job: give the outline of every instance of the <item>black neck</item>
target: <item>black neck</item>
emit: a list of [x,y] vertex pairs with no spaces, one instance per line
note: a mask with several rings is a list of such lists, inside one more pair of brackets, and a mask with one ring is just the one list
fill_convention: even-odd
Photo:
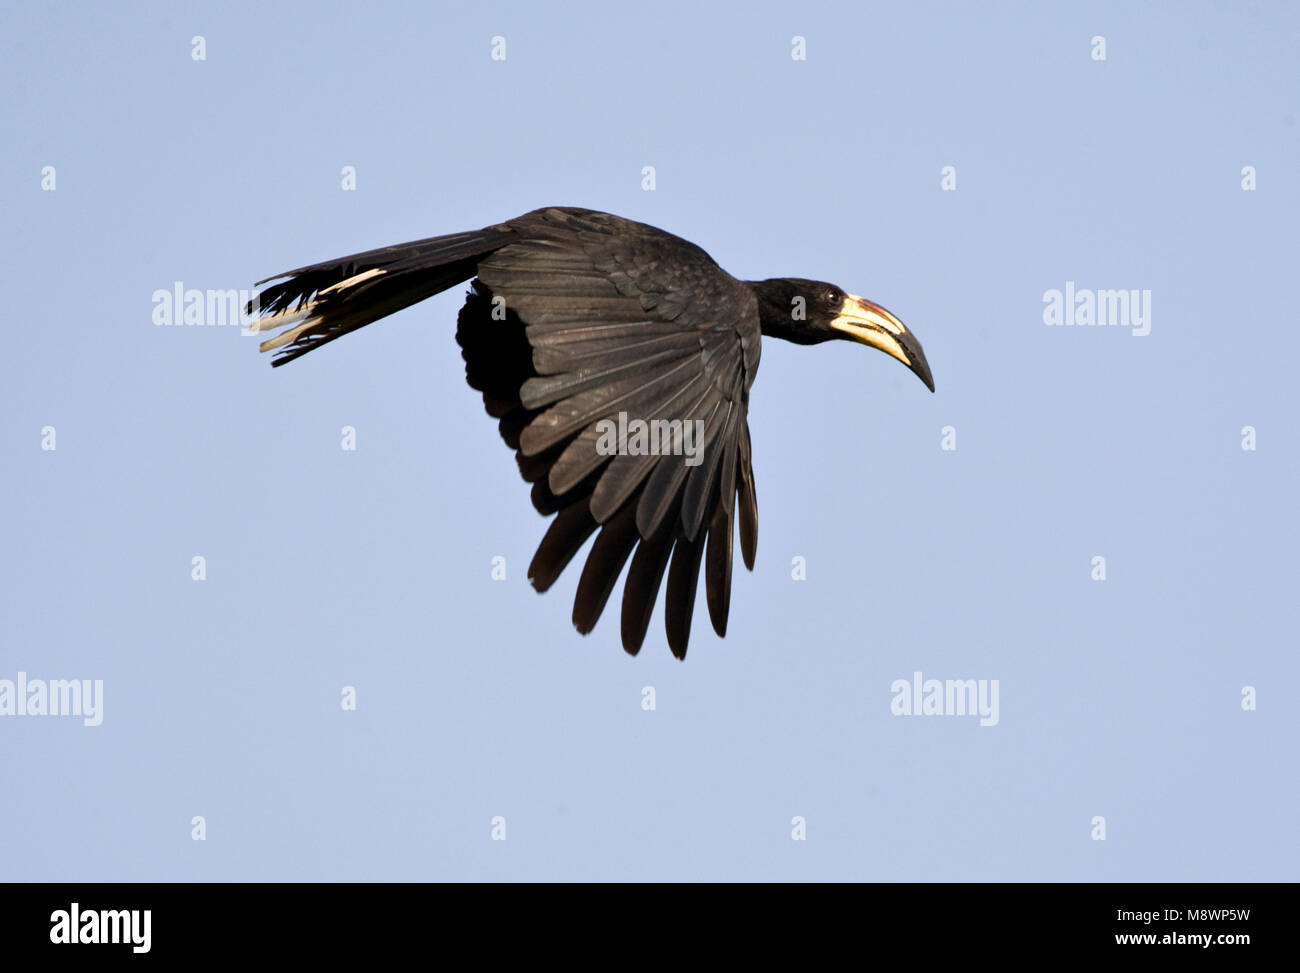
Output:
[[[762,334],[768,337],[774,337],[800,344],[814,344],[823,339],[809,328],[806,320],[797,322],[791,317],[795,307],[793,298],[801,296],[807,301],[808,296],[798,287],[796,282],[788,279],[770,279],[761,281],[747,281],[756,296]],[[804,313],[808,314],[810,310],[805,304]]]

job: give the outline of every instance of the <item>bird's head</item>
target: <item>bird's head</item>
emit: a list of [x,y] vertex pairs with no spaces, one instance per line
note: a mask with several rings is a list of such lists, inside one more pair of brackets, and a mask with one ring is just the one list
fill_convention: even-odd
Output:
[[848,293],[833,284],[797,278],[778,278],[750,283],[758,301],[762,333],[800,344],[815,344],[834,339],[845,339],[869,345],[899,360],[918,376],[933,393],[934,385],[929,366],[920,343],[895,315],[875,303]]

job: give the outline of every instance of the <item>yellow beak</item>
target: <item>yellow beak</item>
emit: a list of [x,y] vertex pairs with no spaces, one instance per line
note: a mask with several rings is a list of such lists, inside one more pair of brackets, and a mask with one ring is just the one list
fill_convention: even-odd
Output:
[[854,295],[846,295],[838,314],[829,324],[850,339],[865,344],[882,351],[901,362],[916,374],[933,393],[934,385],[929,366],[920,343],[895,315],[875,303]]

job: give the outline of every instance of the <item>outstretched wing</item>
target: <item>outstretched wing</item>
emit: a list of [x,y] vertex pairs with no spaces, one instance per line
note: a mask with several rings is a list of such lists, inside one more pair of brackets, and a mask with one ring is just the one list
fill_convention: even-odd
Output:
[[[703,563],[710,616],[718,635],[726,634],[734,525],[738,518],[743,558],[752,570],[758,525],[747,421],[748,394],[760,357],[760,327],[755,299],[749,287],[727,274],[699,247],[652,227],[588,210],[551,208],[507,222],[514,239],[479,261],[476,281],[457,325],[471,386],[479,389],[533,489],[533,502],[540,512],[557,514],[529,567],[535,588],[546,591],[593,532],[599,531],[579,581],[572,620],[584,634],[594,627],[629,556],[632,560],[623,593],[622,642],[634,655],[642,644],[664,572],[668,573],[665,616],[669,646],[680,659],[686,651],[699,573]],[[632,432],[625,442],[610,434],[612,430]]]

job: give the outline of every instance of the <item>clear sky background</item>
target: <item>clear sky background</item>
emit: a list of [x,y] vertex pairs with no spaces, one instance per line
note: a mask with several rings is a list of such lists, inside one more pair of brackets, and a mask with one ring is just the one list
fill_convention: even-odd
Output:
[[[11,6],[0,42],[0,226],[8,343],[0,369],[2,678],[103,679],[103,725],[56,717],[0,717],[0,880],[451,879],[1298,880],[1297,767],[1297,259],[1299,13],[1291,4],[627,4],[510,4]],[[271,273],[354,251],[492,223],[550,203],[606,209],[686,236],[738,277],[814,276],[875,299],[897,313],[925,343],[938,394],[885,356],[860,346],[766,343],[750,409],[761,525],[755,573],[735,572],[729,637],[714,637],[701,601],[687,661],[669,656],[659,610],[639,659],[620,650],[616,605],[585,640],[569,625],[575,567],[544,597],[529,588],[525,569],[545,527],[477,395],[466,387],[453,328],[460,287],[277,370],[236,327],[155,327],[155,290],[245,288]],[[1046,327],[1042,295],[1065,286],[1151,290],[1151,330]],[[892,682],[924,677],[999,680],[1001,719],[891,716]],[[357,451],[341,449],[341,427],[356,427]],[[942,167],[956,167],[957,191],[941,190]],[[343,166],[356,166],[356,191],[340,189]],[[342,687],[356,687],[357,711],[340,708]],[[207,581],[191,580],[193,556],[206,557]],[[506,61],[490,58],[493,35],[506,37]]]

